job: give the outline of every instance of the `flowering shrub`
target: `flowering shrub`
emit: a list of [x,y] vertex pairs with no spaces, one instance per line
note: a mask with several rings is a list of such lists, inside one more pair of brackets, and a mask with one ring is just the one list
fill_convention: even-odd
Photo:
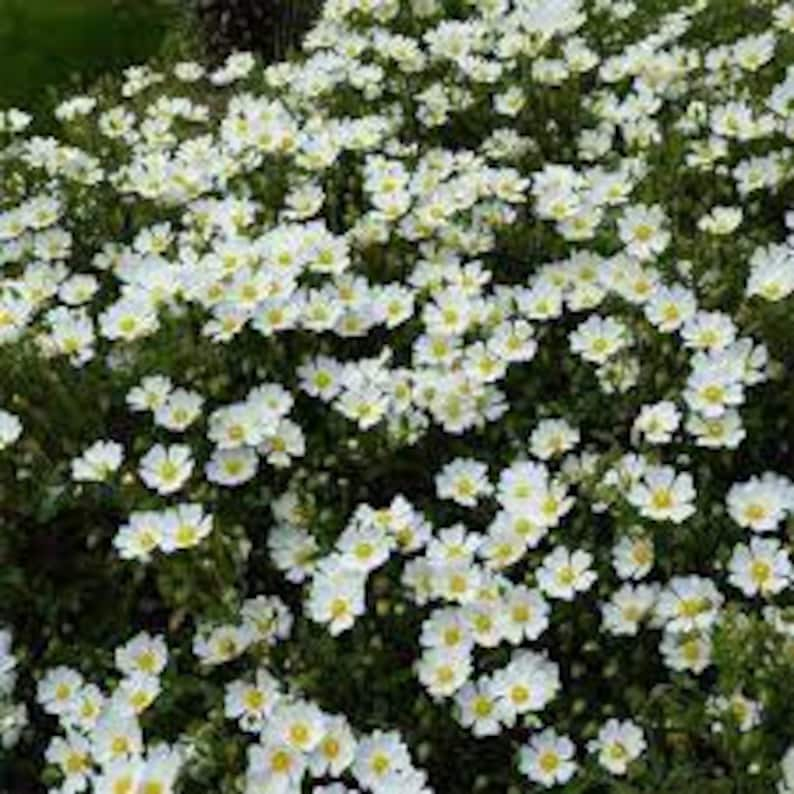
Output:
[[59,139],[26,134],[29,117],[14,109],[0,116],[4,147],[0,160],[0,536],[3,619],[14,631],[0,636],[0,697],[29,707],[0,711],[10,785],[114,794],[344,792],[510,792],[554,786],[565,792],[794,792],[794,571],[790,557],[794,518],[794,352],[791,315],[794,289],[794,4],[744,0],[680,3],[597,0],[328,0],[298,59],[264,68],[243,52],[213,70],[191,62],[129,69],[117,86],[61,103]]

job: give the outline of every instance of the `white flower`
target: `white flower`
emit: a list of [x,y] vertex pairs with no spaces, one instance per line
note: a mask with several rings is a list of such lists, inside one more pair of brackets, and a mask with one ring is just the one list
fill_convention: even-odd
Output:
[[429,561],[439,564],[456,564],[467,565],[471,563],[475,554],[483,543],[483,539],[480,534],[467,532],[465,527],[460,523],[453,526],[441,529],[430,540],[427,547],[427,556]]
[[188,428],[200,416],[203,398],[199,393],[182,389],[175,389],[169,393],[164,403],[156,407],[154,411],[154,417],[155,423],[171,431],[180,432]]
[[722,695],[711,697],[707,702],[708,711],[719,717],[728,716],[735,724],[741,733],[747,732],[760,725],[763,711],[761,704],[744,696],[741,691],[734,691],[728,698]]
[[113,694],[111,701],[111,706],[119,710],[123,716],[138,715],[150,707],[161,691],[161,685],[159,677],[140,672],[136,672],[121,680]]
[[133,714],[127,714],[116,708],[110,707],[102,714],[92,732],[92,753],[95,760],[104,765],[115,760],[132,758],[138,756],[143,751],[143,734],[137,717]]
[[122,757],[110,761],[103,765],[101,772],[95,776],[93,785],[95,794],[114,794],[125,791],[137,791],[140,777],[144,767],[144,760],[139,757],[128,758]]
[[753,537],[748,546],[744,544],[737,544],[729,562],[729,581],[746,595],[751,597],[759,594],[766,597],[779,593],[789,587],[792,575],[792,565],[787,552],[776,539],[768,539]]
[[162,538],[160,544],[163,551],[167,553],[193,547],[210,534],[213,528],[213,515],[205,514],[201,504],[195,503],[183,503],[165,512],[162,517]]
[[307,762],[304,754],[284,742],[270,741],[266,743],[250,745],[248,750],[247,791],[264,791],[276,793],[298,791],[304,776]]
[[297,583],[302,582],[313,570],[316,564],[318,545],[315,537],[305,530],[286,525],[281,525],[273,528],[268,535],[268,546],[271,559],[278,570],[285,572],[286,580]]
[[636,534],[622,537],[613,547],[612,556],[613,567],[620,578],[638,580],[644,578],[652,569],[654,562],[654,546],[651,538],[643,534]]
[[746,432],[742,424],[741,418],[738,412],[734,410],[727,410],[720,417],[706,418],[692,413],[687,420],[686,429],[695,437],[697,446],[712,449],[735,449],[742,443],[746,436]]
[[671,466],[648,466],[644,472],[641,480],[632,487],[628,493],[628,501],[638,509],[642,516],[658,521],[671,521],[675,523],[681,523],[695,513],[694,499],[696,495],[691,475],[687,473],[677,473]]
[[618,223],[618,232],[621,240],[625,245],[628,253],[640,260],[647,260],[663,252],[669,244],[671,237],[670,233],[665,229],[666,217],[663,208],[657,204],[651,207],[644,205],[634,205],[626,208]]
[[760,477],[753,477],[747,482],[734,484],[730,489],[727,496],[727,505],[730,516],[740,527],[748,528],[761,533],[774,531],[794,508],[794,486],[791,481],[784,477],[771,472],[767,472]]
[[721,312],[711,312],[699,311],[686,322],[681,330],[681,335],[687,346],[697,350],[710,350],[717,351],[722,350],[734,343],[736,336],[736,326],[730,316]]
[[265,455],[268,463],[274,466],[284,468],[291,464],[293,458],[302,456],[305,452],[305,438],[299,425],[289,419],[282,419],[274,431],[266,438],[258,448],[261,453]]
[[491,681],[487,678],[483,678],[475,683],[468,682],[455,694],[455,701],[458,708],[458,719],[461,725],[470,729],[473,735],[477,737],[498,735],[501,731],[503,724],[510,721],[509,711],[505,707],[504,701],[498,699],[492,690]]
[[601,765],[614,775],[625,775],[628,769],[628,765],[642,754],[647,746],[642,729],[630,720],[620,721],[614,718],[607,721],[601,728],[596,739],[588,743],[588,751],[598,754],[598,760]]
[[236,403],[213,412],[209,419],[208,437],[221,449],[234,449],[243,446],[255,447],[276,430],[279,418],[278,414],[267,406],[247,401],[242,403]]
[[342,565],[362,573],[366,573],[379,567],[385,563],[395,545],[395,539],[383,529],[374,526],[364,525],[358,525],[351,523],[341,534],[336,543]]
[[249,447],[242,447],[234,449],[216,449],[205,467],[205,473],[209,482],[228,487],[234,487],[250,481],[256,474],[258,466],[259,458],[255,450]]
[[241,655],[255,639],[248,626],[221,625],[213,628],[206,627],[199,630],[194,637],[193,650],[196,656],[206,665],[216,665],[225,663]]
[[570,334],[570,345],[573,352],[579,354],[587,361],[597,364],[603,364],[618,352],[628,346],[630,341],[628,329],[624,324],[612,317],[602,317],[594,315],[579,325],[575,331]]
[[65,778],[61,788],[64,794],[70,794],[84,790],[87,786],[92,767],[89,741],[83,736],[76,732],[70,732],[66,737],[56,736],[50,741],[45,754],[46,761],[50,764],[58,765]]
[[684,398],[691,409],[710,419],[722,416],[729,408],[741,405],[745,398],[741,369],[736,368],[737,362],[729,358],[731,347],[723,351],[708,354],[698,353],[692,360],[692,371],[687,381]]
[[549,479],[549,472],[545,465],[526,461],[517,461],[501,471],[497,488],[497,498],[500,504],[511,512],[520,513],[524,512],[531,502],[547,491]]
[[190,447],[186,445],[178,444],[166,447],[158,443],[152,447],[140,461],[139,474],[146,486],[162,495],[166,495],[176,492],[186,483],[192,472],[194,464]]
[[778,785],[779,794],[791,794],[794,790],[794,745],[791,745],[785,754],[781,762],[782,778]]
[[298,368],[297,372],[301,380],[301,388],[312,397],[317,397],[327,402],[333,400],[342,388],[340,380],[343,366],[331,358],[320,356],[312,360],[307,361]]
[[472,650],[474,643],[471,628],[460,607],[435,609],[423,623],[419,640],[423,648],[440,648],[452,655],[467,656]]
[[357,743],[352,730],[346,718],[341,716],[326,716],[324,723],[324,735],[310,756],[309,763],[312,774],[316,777],[320,777],[328,775],[339,776],[350,767],[355,758]]
[[434,564],[430,567],[432,572],[431,585],[433,595],[437,598],[442,598],[448,601],[460,604],[470,603],[477,599],[479,589],[484,577],[482,569],[478,566],[462,562],[454,562],[446,564]]
[[472,662],[470,656],[466,654],[451,655],[447,649],[433,648],[423,652],[416,664],[416,670],[419,680],[431,695],[438,698],[451,696],[466,682],[472,670]]
[[246,600],[243,604],[241,610],[241,617],[244,625],[248,627],[257,640],[262,640],[270,646],[290,636],[294,620],[292,613],[285,603],[277,596],[267,596],[261,595]]
[[326,724],[326,719],[321,710],[314,704],[302,701],[292,702],[281,700],[276,706],[268,721],[263,734],[264,742],[282,742],[306,755],[316,749],[325,734]]
[[511,724],[516,715],[540,711],[552,700],[561,688],[558,666],[541,655],[530,651],[522,651],[515,654],[510,663],[505,667],[494,672],[492,678],[494,694],[503,702],[503,706],[511,716]]
[[572,449],[580,442],[580,434],[577,428],[573,428],[565,419],[543,419],[534,430],[530,438],[530,451],[537,458],[544,460],[559,456]]
[[672,440],[673,434],[679,427],[681,415],[674,403],[667,401],[642,406],[639,414],[633,423],[633,432],[644,437],[649,442],[655,444],[663,444],[668,443]]
[[587,551],[579,550],[570,551],[562,546],[557,546],[553,551],[544,557],[541,568],[537,572],[538,584],[546,595],[568,601],[574,600],[576,593],[588,590],[597,579],[597,573],[589,568],[594,559]]
[[531,736],[528,745],[521,748],[519,756],[519,770],[533,782],[549,787],[565,783],[571,779],[576,771],[575,746],[568,737],[559,735],[553,729],[549,728]]
[[0,409],[0,451],[5,449],[17,441],[22,432],[22,424],[16,415],[4,410]]
[[113,541],[114,545],[123,559],[132,559],[147,560],[155,549],[159,548],[163,540],[165,527],[165,515],[155,511],[136,511],[130,515],[128,522],[120,527]]
[[327,624],[329,632],[335,636],[351,628],[356,618],[365,613],[365,585],[361,574],[357,575],[354,570],[340,567],[334,570],[327,569],[314,576],[305,606],[308,617],[317,622]]
[[711,663],[712,646],[710,638],[707,634],[697,633],[680,633],[672,631],[666,631],[663,636],[660,648],[665,664],[674,671],[688,671],[698,675],[704,671]]
[[653,324],[658,330],[664,333],[669,333],[678,329],[695,315],[697,308],[695,297],[691,291],[679,285],[674,285],[670,287],[661,286],[655,291],[645,306],[645,314],[649,322]]
[[145,632],[141,632],[124,644],[116,649],[115,654],[116,667],[127,676],[131,676],[138,672],[156,676],[161,674],[168,662],[168,650],[164,639],[161,635],[153,636]]
[[633,636],[638,633],[641,621],[645,619],[652,611],[657,597],[657,587],[652,585],[639,585],[625,584],[612,594],[610,601],[602,605],[604,630],[614,635],[627,636]]
[[66,714],[60,715],[61,724],[68,728],[77,728],[84,732],[93,729],[96,724],[106,705],[106,698],[98,687],[92,684],[86,684],[79,689],[77,697],[73,702],[73,706]]
[[118,340],[131,341],[154,333],[159,328],[159,322],[154,308],[148,303],[139,298],[133,299],[123,299],[108,307],[99,317],[100,329],[103,336],[112,341]]
[[489,598],[480,597],[463,605],[463,614],[471,630],[471,635],[478,646],[488,648],[495,648],[502,642],[505,636],[505,627],[507,618],[500,603]]
[[721,206],[715,206],[710,212],[703,216],[698,221],[698,228],[702,231],[715,235],[728,235],[738,227],[742,220],[743,212],[741,207]]
[[492,493],[493,487],[488,479],[487,465],[476,460],[459,458],[446,464],[440,473],[436,475],[436,489],[439,497],[443,499],[450,499],[463,506],[474,507],[479,499]]
[[63,666],[59,666],[48,671],[38,684],[37,691],[37,701],[48,713],[59,715],[66,713],[74,708],[80,690],[83,685],[83,678],[76,670]]
[[153,375],[144,378],[139,385],[130,390],[126,399],[131,409],[135,411],[155,411],[164,405],[172,391],[173,387],[171,379],[166,376],[158,375]]
[[359,741],[352,770],[353,775],[358,783],[365,788],[376,792],[382,783],[394,774],[408,770],[411,765],[408,749],[396,731],[386,732],[377,730]]
[[122,463],[124,451],[123,446],[117,442],[100,440],[88,447],[80,457],[74,459],[71,464],[72,472],[72,477],[75,481],[94,482],[103,482],[113,473],[117,471]]
[[530,589],[522,585],[518,585],[510,588],[504,597],[501,606],[505,613],[505,619],[502,631],[506,639],[514,645],[521,645],[524,639],[533,641],[539,638],[549,625],[550,606],[539,591]]
[[526,538],[515,531],[509,524],[501,523],[495,523],[490,526],[485,539],[478,551],[478,556],[483,560],[486,567],[493,570],[500,570],[511,566],[525,555],[527,546]]
[[145,758],[145,763],[140,773],[139,784],[139,791],[155,791],[159,794],[171,794],[184,760],[182,754],[178,749],[170,747],[164,744],[160,744],[153,748],[150,748]]
[[673,577],[660,594],[656,606],[656,613],[670,632],[691,632],[710,628],[717,619],[724,598],[711,580],[695,575]]
[[772,246],[766,249],[759,249],[750,259],[750,274],[746,288],[746,293],[748,297],[758,296],[765,300],[772,302],[780,301],[791,295],[794,290],[794,252],[787,246]]

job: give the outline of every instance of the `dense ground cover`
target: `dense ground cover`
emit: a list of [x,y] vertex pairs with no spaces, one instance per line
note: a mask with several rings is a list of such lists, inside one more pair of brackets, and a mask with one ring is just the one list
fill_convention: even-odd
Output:
[[564,0],[328,0],[299,58],[265,67],[243,52],[212,68],[186,61],[131,68],[57,107],[58,138],[35,136],[21,111],[0,115],[0,559],[0,722],[2,786],[10,791],[183,792],[509,792],[554,787],[563,792],[791,792],[794,788],[794,569],[790,560],[794,509],[794,214],[794,4],[744,0],[623,2]]

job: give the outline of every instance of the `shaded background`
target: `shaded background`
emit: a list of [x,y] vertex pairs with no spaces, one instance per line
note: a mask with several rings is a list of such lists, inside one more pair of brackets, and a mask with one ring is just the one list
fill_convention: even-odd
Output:
[[169,29],[178,25],[180,18],[175,0],[0,0],[0,107],[13,105],[37,110],[52,102],[53,94],[83,87],[103,72],[117,69],[147,59],[159,50]]
[[164,51],[178,50],[207,59],[220,59],[233,49],[249,49],[259,52],[266,61],[283,57],[296,46],[321,4],[319,0],[0,0],[0,109],[14,106],[40,113],[53,106],[57,97],[85,89],[102,74],[144,61]]

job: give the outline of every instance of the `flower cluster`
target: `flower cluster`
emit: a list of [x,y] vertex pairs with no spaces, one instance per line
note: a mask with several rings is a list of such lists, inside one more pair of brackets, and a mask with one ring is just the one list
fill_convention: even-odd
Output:
[[[190,61],[135,66],[89,94],[66,98],[55,110],[58,136],[36,135],[22,111],[0,112],[0,548],[12,563],[0,579],[22,665],[0,634],[0,697],[10,693],[7,671],[19,667],[19,693],[38,693],[30,732],[43,747],[56,717],[61,730],[48,744],[43,781],[61,793],[166,794],[178,787],[252,794],[511,791],[530,784],[567,790],[717,790],[727,779],[746,792],[794,791],[794,617],[791,310],[794,297],[794,4],[743,0],[328,0],[295,58],[263,67],[251,53],[234,53],[214,68]],[[16,605],[31,601],[33,617],[15,617]]]
[[56,717],[63,733],[52,737],[46,751],[46,762],[59,770],[60,791],[70,794],[88,789],[95,791],[150,791],[171,792],[185,758],[184,748],[160,742],[145,741],[141,721],[161,693],[161,677],[168,663],[168,650],[162,636],[153,636],[143,632],[115,650],[115,667],[121,677],[108,692],[87,680],[74,667],[60,666],[50,669],[38,683],[37,702],[43,710]]

